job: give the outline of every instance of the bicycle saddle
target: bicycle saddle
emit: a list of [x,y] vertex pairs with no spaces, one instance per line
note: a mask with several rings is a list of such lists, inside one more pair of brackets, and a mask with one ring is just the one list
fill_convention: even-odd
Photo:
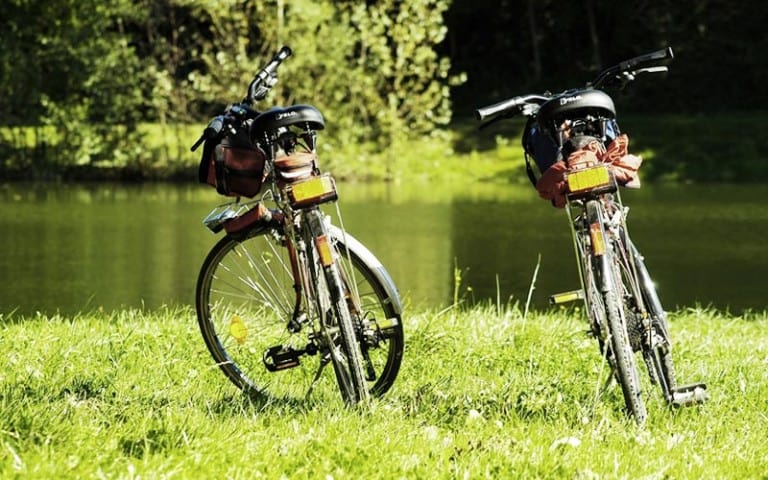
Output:
[[613,100],[609,95],[599,90],[593,89],[584,89],[569,91],[554,97],[541,105],[537,115],[537,119],[541,125],[550,125],[550,121],[559,124],[562,120],[587,114],[591,114],[602,117],[615,118],[616,114]]
[[306,124],[311,130],[320,130],[324,128],[324,119],[321,112],[311,105],[300,104],[288,107],[274,107],[267,110],[258,115],[253,121],[251,129],[258,131],[273,131],[281,127],[285,127],[293,125]]

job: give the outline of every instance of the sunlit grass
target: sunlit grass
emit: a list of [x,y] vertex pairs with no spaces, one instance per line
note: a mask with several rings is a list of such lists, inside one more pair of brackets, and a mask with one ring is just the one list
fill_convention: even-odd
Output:
[[0,374],[0,478],[451,478],[761,478],[768,469],[768,450],[764,433],[768,427],[768,343],[765,312],[734,316],[704,309],[673,312],[670,323],[679,375],[682,381],[708,381],[712,400],[705,406],[670,411],[655,393],[648,397],[649,421],[642,429],[622,414],[622,399],[616,386],[599,395],[607,371],[577,311],[532,312],[525,318],[518,306],[484,306],[406,313],[407,351],[401,375],[390,393],[364,411],[344,409],[341,402],[294,404],[252,402],[239,393],[212,364],[195,325],[194,312],[187,308],[83,314],[70,318],[57,316],[7,317],[0,320],[0,343],[4,352]]

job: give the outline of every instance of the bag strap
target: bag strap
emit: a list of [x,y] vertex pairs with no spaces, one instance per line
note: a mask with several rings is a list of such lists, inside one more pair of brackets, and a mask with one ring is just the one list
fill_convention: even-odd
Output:
[[526,172],[529,179],[533,186],[536,187],[538,180],[532,167],[530,158],[532,154],[530,147],[531,136],[530,132],[535,122],[534,117],[528,117],[526,124],[523,130],[522,142],[521,142],[524,149],[524,155],[526,166]]
[[210,166],[210,161],[212,157],[213,153],[213,141],[206,140],[203,146],[200,163],[198,170],[198,181],[201,183],[207,183],[208,173]]
[[214,168],[216,180],[216,189],[219,194],[224,195],[228,195],[228,189],[226,183],[225,158],[224,146],[220,143],[214,147],[214,153],[213,157],[214,161]]
[[526,165],[526,172],[529,179],[533,186],[536,187],[538,180],[536,177],[533,167],[532,167],[529,154],[526,152],[524,156]]

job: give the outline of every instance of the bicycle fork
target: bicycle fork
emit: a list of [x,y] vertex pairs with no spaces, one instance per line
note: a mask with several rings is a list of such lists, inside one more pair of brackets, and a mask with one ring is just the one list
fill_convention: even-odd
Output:
[[[320,271],[312,271],[315,278],[320,275],[324,276],[330,305],[328,309],[323,308],[321,295],[316,299],[322,319],[321,326],[329,346],[330,355],[344,399],[349,403],[366,402],[369,397],[363,366],[361,351],[358,347],[359,343],[351,308],[341,276],[339,262],[332,248],[332,240],[325,222],[325,218],[319,208],[315,207],[306,211],[303,218],[307,222],[306,231],[312,242],[317,258],[309,261],[311,268],[320,267]],[[341,349],[336,348],[336,338],[329,329],[330,326],[336,327],[330,330],[338,331],[338,338]]]

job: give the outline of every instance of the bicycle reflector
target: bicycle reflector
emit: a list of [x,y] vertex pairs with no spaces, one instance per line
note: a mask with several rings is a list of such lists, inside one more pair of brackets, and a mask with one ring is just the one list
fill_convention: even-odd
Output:
[[554,294],[549,297],[549,303],[553,305],[558,305],[566,303],[584,299],[584,292],[581,288],[580,290],[576,290]]
[[328,238],[324,235],[321,235],[316,238],[316,244],[321,263],[325,267],[330,266],[333,262],[333,258],[330,246],[328,242]]
[[612,189],[616,189],[611,175],[608,166],[604,164],[594,166],[583,169],[570,171],[566,172],[566,179],[568,186],[569,193],[576,194],[590,192],[597,190]]
[[592,251],[595,256],[601,256],[605,254],[606,248],[603,229],[600,223],[595,222],[595,223],[590,224],[590,235],[592,243]]
[[233,315],[230,321],[230,333],[237,343],[241,345],[245,342],[248,335],[248,330],[242,318],[237,315]]
[[297,209],[336,200],[338,198],[334,180],[330,174],[323,174],[323,175],[315,177],[290,185],[287,190],[287,194],[292,208]]

